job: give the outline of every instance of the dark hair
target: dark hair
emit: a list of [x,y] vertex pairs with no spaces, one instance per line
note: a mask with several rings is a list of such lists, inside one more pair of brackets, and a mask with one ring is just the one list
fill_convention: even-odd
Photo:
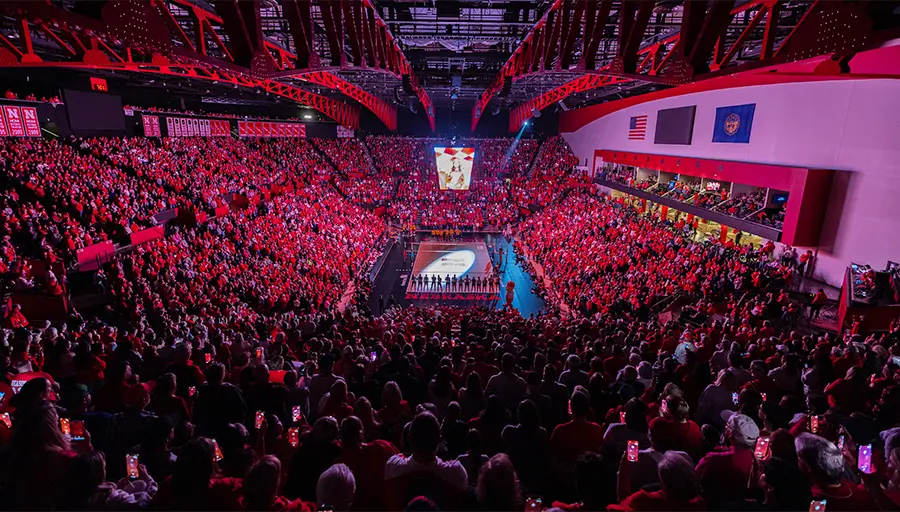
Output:
[[507,425],[509,418],[509,413],[500,397],[496,395],[491,395],[488,399],[484,410],[482,411],[481,416],[482,420],[488,423],[501,427]]
[[208,381],[216,383],[220,383],[224,381],[225,373],[225,367],[222,363],[218,362],[212,362],[207,368],[205,373]]
[[590,400],[587,395],[580,391],[576,391],[571,395],[570,404],[571,414],[576,417],[581,418],[585,418],[590,410]]
[[772,494],[777,502],[772,504],[776,510],[804,510],[812,498],[810,482],[806,476],[796,465],[774,456],[763,462],[762,471],[766,482],[772,489]]
[[417,414],[410,424],[409,437],[409,443],[413,453],[434,454],[437,450],[441,440],[440,435],[440,428],[438,420],[428,411]]
[[477,453],[481,453],[483,446],[483,439],[481,433],[476,429],[469,429],[466,436],[466,444],[468,452]]
[[158,378],[156,381],[156,387],[154,391],[157,394],[164,396],[170,395],[175,392],[176,384],[176,376],[172,373],[166,373]]
[[81,454],[68,460],[65,468],[66,476],[64,483],[64,490],[65,504],[67,508],[72,509],[86,508],[90,498],[96,490],[98,486],[106,480],[105,463],[105,454],[101,451],[93,451],[88,453]]
[[520,424],[528,431],[537,431],[540,427],[540,415],[537,406],[529,399],[525,399],[520,402],[517,409],[517,413]]
[[438,371],[435,377],[435,383],[432,390],[435,395],[439,397],[446,398],[451,397],[452,391],[451,368],[447,366],[441,366]]
[[585,452],[580,455],[576,461],[574,468],[574,480],[578,496],[585,505],[585,509],[594,510],[593,506],[598,506],[606,501],[603,496],[605,485],[597,485],[604,480],[605,473],[603,461],[601,455],[595,452]]
[[173,491],[176,496],[185,498],[201,489],[207,488],[214,471],[215,460],[215,451],[213,443],[210,439],[201,437],[190,441],[180,449],[171,478]]
[[647,432],[649,427],[647,420],[647,416],[649,408],[645,402],[639,398],[632,398],[625,404],[624,409],[626,414],[625,423],[629,429],[640,432]]
[[671,395],[666,398],[666,405],[671,415],[678,421],[683,422],[689,419],[690,413],[690,406],[682,397],[675,395]]
[[364,441],[363,426],[361,421],[358,417],[350,415],[340,423],[340,436],[343,446],[355,445]]

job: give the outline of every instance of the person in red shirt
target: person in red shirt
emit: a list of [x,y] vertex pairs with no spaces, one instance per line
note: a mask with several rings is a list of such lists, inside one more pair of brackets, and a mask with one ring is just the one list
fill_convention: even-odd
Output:
[[828,405],[848,414],[858,411],[866,407],[864,398],[868,392],[868,385],[866,376],[861,367],[851,367],[846,373],[845,377],[840,378],[826,386],[824,392],[828,399]]
[[575,391],[572,395],[570,401],[571,421],[557,426],[551,435],[550,442],[553,452],[556,456],[562,470],[571,473],[579,455],[589,451],[598,451],[603,440],[603,430],[601,426],[587,420],[590,409],[590,400],[582,391]]
[[725,424],[724,436],[728,446],[718,451],[711,452],[701,459],[696,468],[701,480],[706,500],[713,504],[729,503],[742,498],[746,492],[749,475],[754,464],[753,448],[759,435],[759,428],[748,415],[733,413]]
[[662,432],[667,444],[666,449],[682,451],[691,456],[693,460],[697,460],[701,457],[703,450],[703,440],[700,428],[694,421],[689,419],[690,409],[688,404],[681,396],[673,395],[666,398],[666,405],[667,411],[663,417],[655,418],[650,422],[650,432]]
[[610,505],[606,510],[617,511],[701,511],[706,510],[706,504],[700,493],[700,479],[690,464],[684,457],[673,452],[667,452],[663,457],[658,466],[659,477],[662,489],[658,491],[650,492],[642,489],[628,497],[618,504]]
[[200,368],[191,361],[191,348],[189,344],[185,343],[181,343],[175,346],[173,358],[175,360],[164,369],[165,373],[172,373],[176,376],[178,385],[176,394],[184,398],[189,397],[189,389],[200,385],[205,382],[205,376]]
[[335,462],[346,464],[352,471],[356,480],[356,495],[353,505],[353,510],[383,510],[387,505],[384,482],[385,465],[388,460],[400,452],[390,443],[383,440],[375,440],[368,443],[364,442],[365,436],[362,422],[355,416],[349,416],[341,422],[340,429],[341,444],[344,451]]
[[346,382],[343,380],[337,380],[332,386],[330,391],[326,396],[319,414],[320,417],[331,416],[340,422],[349,416],[353,414],[353,408],[348,402],[348,391]]
[[827,303],[828,299],[823,289],[820,288],[813,298],[810,304],[809,319],[813,320],[818,318],[823,307]]
[[877,510],[878,506],[869,493],[863,486],[843,479],[845,468],[845,461],[840,449],[828,440],[813,434],[803,433],[795,438],[795,446],[797,453],[799,467],[808,477],[812,483],[812,492],[814,500],[827,500],[827,511],[833,511]]
[[21,304],[13,304],[10,309],[7,310],[7,314],[3,320],[3,327],[11,329],[18,329],[28,327],[29,323],[25,316],[21,312]]
[[750,370],[751,380],[744,384],[743,389],[752,389],[760,393],[766,393],[766,401],[779,400],[781,390],[773,378],[768,376],[769,369],[765,362],[761,360],[754,360],[750,366]]
[[157,379],[155,388],[147,410],[155,413],[159,416],[164,416],[174,419],[174,425],[190,419],[189,409],[184,399],[175,395],[177,385],[175,374],[167,373]]

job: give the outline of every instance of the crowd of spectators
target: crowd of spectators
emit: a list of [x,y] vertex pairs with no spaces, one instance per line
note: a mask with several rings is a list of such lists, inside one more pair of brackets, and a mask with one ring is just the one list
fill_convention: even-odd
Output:
[[364,140],[370,152],[375,168],[382,174],[395,175],[393,174],[407,175],[430,167],[433,160],[433,145],[428,143],[430,139],[407,137],[379,136],[369,136]]
[[[79,215],[75,203],[108,205],[129,220],[182,198],[285,181],[293,186],[194,228],[171,228],[169,234],[108,262],[93,279],[110,304],[74,310],[57,322],[30,323],[5,305],[0,356],[0,498],[3,509],[196,510],[808,510],[812,501],[825,503],[826,510],[896,510],[900,505],[900,321],[884,333],[825,334],[798,328],[789,291],[794,268],[752,255],[750,248],[690,241],[682,231],[596,193],[591,187],[565,187],[576,163],[559,140],[543,144],[531,177],[555,190],[544,196],[522,175],[509,184],[486,180],[467,192],[437,195],[433,167],[409,168],[391,208],[402,220],[456,225],[514,222],[513,203],[544,207],[521,225],[517,254],[546,273],[548,308],[526,319],[510,308],[392,307],[376,315],[366,307],[367,273],[387,226],[319,177],[332,167],[310,143],[297,141],[161,141],[2,142],[3,174],[12,184],[4,190],[1,252],[21,272],[22,255],[57,251],[67,218],[82,231],[104,231],[103,218]],[[193,163],[206,153],[230,159],[221,178]],[[346,309],[336,307],[355,280],[355,298]],[[675,296],[683,299],[681,311],[660,311]]]
[[584,184],[588,179],[586,174],[579,175],[572,172],[579,162],[569,146],[561,136],[553,136],[546,139],[541,146],[529,173],[518,175],[511,180],[511,196],[514,203],[521,206],[545,207],[559,200],[571,186],[573,181]]
[[480,179],[493,179],[500,173],[523,174],[534,158],[539,145],[539,141],[532,139],[495,138],[481,139],[473,143],[475,147],[477,156],[476,160],[475,171]]
[[[54,105],[58,105],[63,103],[58,96],[42,97],[38,100],[37,96],[33,92],[29,92],[24,99],[26,101],[38,101],[46,103],[50,103]],[[8,100],[16,100],[20,99],[18,94],[14,91],[10,89],[7,89],[4,94],[4,98]]]
[[314,138],[314,144],[332,163],[335,169],[342,175],[347,176],[360,174],[369,175],[374,172],[365,150],[363,141],[355,138]]
[[714,207],[714,210],[723,212],[735,217],[744,218],[759,211],[765,206],[766,194],[766,189],[762,188],[757,188],[748,193],[740,193]]
[[501,228],[514,221],[517,216],[510,201],[508,183],[495,181],[474,181],[469,190],[459,191],[439,191],[436,174],[433,168],[423,173],[415,173],[400,181],[396,198],[387,209],[391,220],[402,225],[413,223],[427,229],[455,227],[477,230],[488,228]]
[[[197,207],[211,209],[227,205],[225,198],[230,194],[256,195],[260,189],[287,181],[292,169],[288,169],[284,162],[262,156],[253,145],[270,144],[271,141],[257,142],[226,138],[167,138],[159,140],[135,137],[131,138],[105,138],[89,139],[82,145],[98,156],[106,159],[115,166],[132,170],[136,176],[164,186],[176,194],[189,200]],[[295,144],[308,144],[300,141]]]
[[[177,206],[181,200],[177,194],[156,183],[140,179],[83,151],[72,145],[52,140],[36,139],[1,139],[0,144],[0,171],[9,185],[7,189],[27,196],[42,204],[55,226],[44,226],[45,233],[33,233],[44,238],[39,244],[61,249],[61,255],[71,256],[75,250],[90,244],[124,235],[153,225],[152,216],[160,211]],[[89,147],[87,141],[80,141],[80,147],[85,150]]]

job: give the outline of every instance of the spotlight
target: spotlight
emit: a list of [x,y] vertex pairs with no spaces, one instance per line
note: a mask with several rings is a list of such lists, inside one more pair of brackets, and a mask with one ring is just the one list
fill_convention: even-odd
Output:
[[529,122],[527,121],[525,121],[524,124],[524,126],[529,126]]

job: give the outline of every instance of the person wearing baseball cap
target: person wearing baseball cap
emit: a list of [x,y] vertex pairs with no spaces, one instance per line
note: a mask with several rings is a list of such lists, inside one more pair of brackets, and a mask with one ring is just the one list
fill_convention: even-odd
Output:
[[727,419],[723,436],[725,446],[711,452],[701,459],[696,468],[708,503],[725,503],[737,496],[743,496],[754,461],[753,449],[759,434],[759,428],[751,418],[741,413],[733,413]]

